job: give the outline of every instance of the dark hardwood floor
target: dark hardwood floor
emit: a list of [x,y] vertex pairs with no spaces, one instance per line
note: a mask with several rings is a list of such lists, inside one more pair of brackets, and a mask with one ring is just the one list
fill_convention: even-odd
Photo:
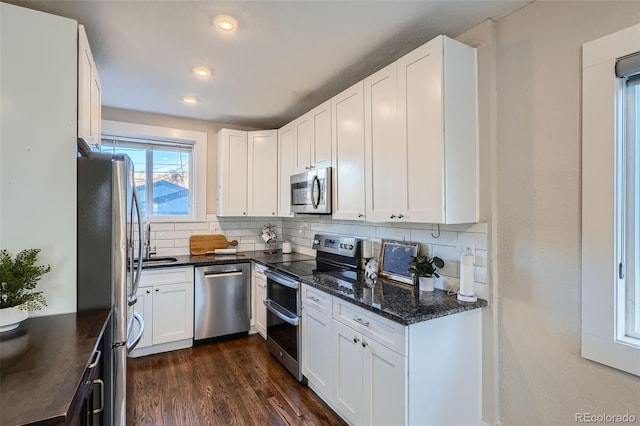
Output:
[[257,335],[202,345],[187,349],[129,360],[127,417],[129,425],[341,425],[345,424],[311,389],[297,382],[268,352],[264,340]]

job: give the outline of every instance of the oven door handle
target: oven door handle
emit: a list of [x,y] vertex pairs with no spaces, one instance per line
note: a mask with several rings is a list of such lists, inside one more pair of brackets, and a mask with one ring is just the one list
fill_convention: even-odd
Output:
[[293,289],[299,289],[299,283],[293,279],[286,276],[278,273],[271,270],[266,270],[265,275],[270,279],[280,284]]
[[269,299],[264,299],[263,302],[267,309],[269,311],[285,322],[293,326],[298,326],[299,322],[299,318],[296,316],[292,317],[286,314],[291,314],[276,303]]

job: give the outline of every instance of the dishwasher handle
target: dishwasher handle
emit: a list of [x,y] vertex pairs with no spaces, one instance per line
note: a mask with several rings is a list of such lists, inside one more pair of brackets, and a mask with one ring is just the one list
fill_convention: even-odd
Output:
[[242,271],[208,271],[203,273],[204,278],[205,277],[224,277],[237,276],[242,275]]

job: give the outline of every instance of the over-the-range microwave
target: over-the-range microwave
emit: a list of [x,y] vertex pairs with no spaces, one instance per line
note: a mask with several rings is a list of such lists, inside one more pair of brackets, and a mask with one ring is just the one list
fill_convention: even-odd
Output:
[[297,213],[320,214],[331,214],[332,210],[331,208],[332,198],[331,192],[332,184],[332,168],[328,167],[293,175],[290,177],[291,195],[291,211]]

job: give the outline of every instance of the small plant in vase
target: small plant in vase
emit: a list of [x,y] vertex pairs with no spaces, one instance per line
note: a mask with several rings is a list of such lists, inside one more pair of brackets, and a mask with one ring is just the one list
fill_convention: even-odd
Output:
[[444,267],[444,261],[437,256],[431,257],[425,253],[424,255],[412,256],[409,265],[409,272],[414,276],[414,280],[419,282],[421,292],[422,291],[434,291],[434,277],[440,277],[436,270]]
[[28,316],[27,311],[40,309],[47,304],[42,291],[28,291],[35,289],[40,278],[51,270],[51,266],[36,265],[37,259],[40,249],[26,249],[17,254],[14,261],[7,250],[0,251],[0,332],[10,330],[17,327]]

